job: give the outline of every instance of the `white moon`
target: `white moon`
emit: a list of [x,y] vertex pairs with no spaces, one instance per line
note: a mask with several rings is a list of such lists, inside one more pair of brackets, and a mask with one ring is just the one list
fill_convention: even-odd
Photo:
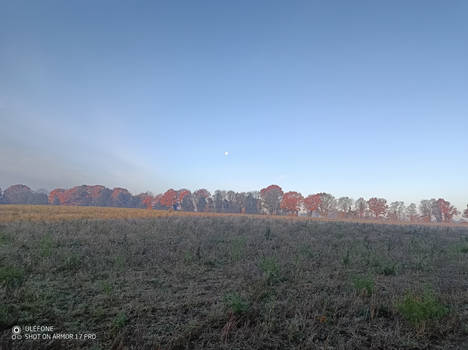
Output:
[[229,154],[229,152],[225,151],[224,154],[226,156],[230,155]]

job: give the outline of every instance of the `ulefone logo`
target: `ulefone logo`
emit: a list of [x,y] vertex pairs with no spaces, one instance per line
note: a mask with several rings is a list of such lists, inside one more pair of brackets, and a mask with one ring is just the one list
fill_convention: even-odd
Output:
[[12,331],[13,334],[18,335],[21,333],[21,327],[16,325],[17,326],[13,326]]

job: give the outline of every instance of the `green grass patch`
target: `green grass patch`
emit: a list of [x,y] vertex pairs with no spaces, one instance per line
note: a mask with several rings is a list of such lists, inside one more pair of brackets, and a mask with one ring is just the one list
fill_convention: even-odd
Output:
[[439,319],[450,313],[447,307],[440,303],[433,293],[427,291],[422,294],[409,293],[397,304],[397,308],[401,315],[412,325],[418,327],[430,320]]
[[355,290],[362,295],[365,295],[369,296],[373,294],[375,284],[373,278],[369,276],[356,276],[352,278],[352,283]]
[[225,296],[224,299],[224,303],[225,305],[232,313],[237,314],[242,314],[248,311],[249,307],[249,303],[241,296],[237,293],[233,292],[235,293],[230,293]]
[[275,257],[263,257],[260,262],[259,266],[263,273],[263,276],[266,281],[271,284],[279,281],[281,276],[280,266]]

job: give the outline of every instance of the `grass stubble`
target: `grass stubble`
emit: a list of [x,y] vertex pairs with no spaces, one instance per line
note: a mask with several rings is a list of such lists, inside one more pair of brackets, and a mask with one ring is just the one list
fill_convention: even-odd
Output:
[[[281,219],[257,216],[150,214],[155,217],[137,217],[130,208],[125,217],[113,218],[104,210],[101,219],[97,213],[76,217],[78,209],[68,208],[76,213],[63,218],[66,213],[61,207],[48,207],[49,214],[38,219],[33,212],[14,215],[15,220],[0,220],[0,346],[6,349],[249,349],[468,349],[468,230],[460,226],[394,225],[371,223]],[[57,331],[67,333],[96,332],[97,340],[11,341],[11,326],[16,325],[53,325]]]

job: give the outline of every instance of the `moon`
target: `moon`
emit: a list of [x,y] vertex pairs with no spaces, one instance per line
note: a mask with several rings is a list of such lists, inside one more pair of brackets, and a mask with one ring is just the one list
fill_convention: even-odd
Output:
[[229,152],[225,151],[224,154],[226,156],[230,155],[229,154]]

